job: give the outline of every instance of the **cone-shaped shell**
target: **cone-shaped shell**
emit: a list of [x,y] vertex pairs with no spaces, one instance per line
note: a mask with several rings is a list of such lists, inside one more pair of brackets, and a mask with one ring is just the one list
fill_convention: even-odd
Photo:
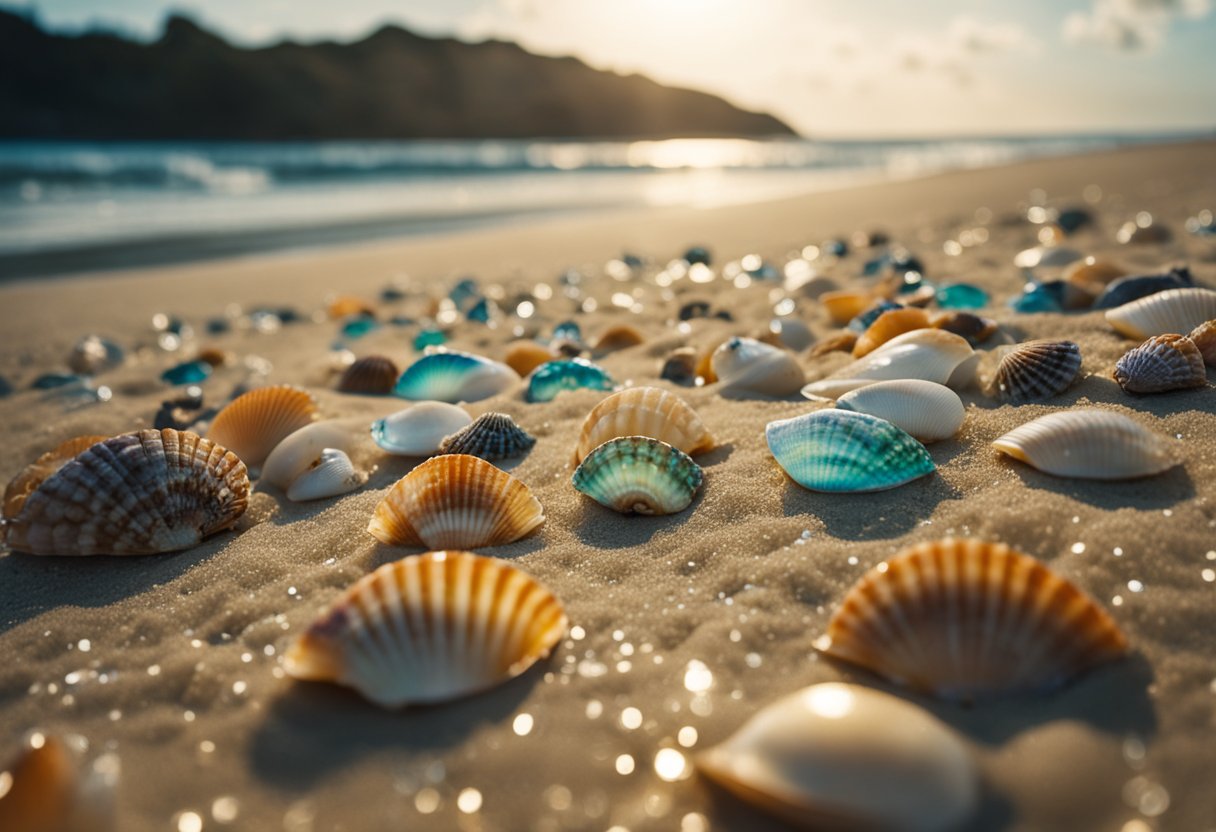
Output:
[[819,301],[823,304],[833,322],[839,326],[844,326],[874,302],[874,296],[870,291],[863,292],[840,290],[825,292],[819,297]]
[[107,438],[103,435],[84,435],[67,440],[41,456],[18,474],[6,487],[3,499],[3,518],[16,517],[29,495],[35,491],[41,483],[78,455],[93,445]]
[[440,443],[439,450],[441,454],[468,454],[491,462],[521,456],[535,445],[537,439],[520,428],[508,414],[492,412],[482,415],[470,425],[447,437]]
[[917,378],[942,384],[946,383],[959,365],[973,356],[974,352],[964,337],[938,329],[920,329],[897,336],[872,352],[848,365],[828,378],[806,385],[802,391],[804,396],[835,398],[849,391],[879,381],[912,378]]
[[338,383],[338,390],[347,393],[370,395],[386,395],[391,393],[399,373],[399,369],[393,360],[385,356],[373,355],[356,360],[345,370]]
[[699,466],[686,454],[662,441],[644,436],[626,436],[610,440],[593,449],[573,472],[572,480],[575,488],[606,507],[625,514],[664,515],[678,513],[688,507],[703,481],[703,474]]
[[970,699],[1053,690],[1087,670],[1125,655],[1128,641],[1112,618],[1091,598],[1029,556],[999,544],[976,540],[947,539],[913,546],[866,573],[848,593],[829,622],[827,633],[818,645],[826,654],[867,668],[899,684],[947,699]]
[[4,791],[0,796],[0,829],[13,832],[109,832],[117,828],[114,816],[114,789],[118,775],[117,757],[112,755],[95,760],[92,770],[83,770],[73,749],[63,740],[36,732],[17,758],[3,769]]
[[979,802],[979,780],[973,756],[958,735],[922,708],[884,692],[842,683],[825,683],[808,687],[782,698],[755,713],[731,738],[697,756],[696,765],[707,777],[739,797],[802,828],[840,832],[863,830],[904,830],[908,832],[945,832],[959,828],[974,812]]
[[1042,471],[1057,476],[1104,480],[1131,479],[1160,473],[1178,464],[1170,440],[1145,428],[1127,416],[1110,411],[1094,409],[1079,409],[1048,414],[1010,431],[993,442],[994,448]]
[[505,561],[464,552],[446,551],[413,556],[382,566],[347,589],[285,653],[285,670],[297,679],[333,682],[354,688],[372,702],[387,708],[442,702],[486,690],[519,675],[551,652],[563,635],[568,621],[560,601],[543,585]]
[[579,358],[551,361],[537,368],[528,377],[525,398],[529,403],[550,402],[561,392],[583,388],[595,390],[612,390],[615,384],[612,378],[604,369],[589,361]]
[[1162,392],[1204,386],[1207,382],[1203,356],[1196,344],[1186,335],[1166,334],[1151,338],[1124,354],[1116,364],[1113,375],[1115,379],[1126,392],[1138,394]]
[[279,385],[255,389],[241,395],[220,410],[209,428],[207,438],[232,451],[248,466],[256,467],[262,464],[276,445],[292,433],[314,421],[318,415],[316,403],[312,396],[304,390],[288,385]]
[[767,423],[766,434],[768,447],[780,466],[795,482],[810,490],[830,492],[864,492],[891,489],[933,472],[935,465],[923,445],[911,436],[886,420],[863,413],[832,409],[825,409],[793,418]]
[[1216,291],[1202,288],[1182,288],[1160,292],[1109,310],[1105,314],[1107,321],[1119,332],[1128,337],[1142,340],[1156,335],[1176,333],[1188,333],[1201,324],[1216,317]]
[[593,449],[611,439],[626,436],[645,436],[660,440],[690,455],[708,451],[715,446],[714,440],[694,410],[675,394],[656,387],[639,387],[624,390],[609,396],[592,409],[584,421],[572,461],[577,464]]
[[519,382],[520,376],[507,365],[476,355],[454,351],[442,351],[423,356],[406,370],[397,381],[393,391],[396,396],[415,401],[435,401],[451,403],[479,401],[509,390]]
[[1044,400],[1064,391],[1075,381],[1081,370],[1082,358],[1079,346],[1073,342],[1061,340],[1039,340],[1020,344],[1008,351],[999,362],[991,386],[991,393],[1003,401],[1017,403]]
[[836,401],[836,408],[864,413],[884,419],[924,443],[946,439],[956,434],[965,419],[965,409],[959,395],[944,385],[918,379],[903,379],[876,383],[847,393]]
[[245,464],[230,451],[193,433],[166,429],[127,433],[92,445],[39,484],[5,528],[7,545],[13,550],[42,555],[128,555],[165,553],[190,548],[211,534],[232,527],[247,508],[249,485]]
[[357,470],[348,455],[343,450],[332,448],[324,448],[309,468],[293,479],[286,492],[286,496],[295,503],[338,496],[355,490],[367,482],[369,476],[367,472]]
[[1209,320],[1197,326],[1188,336],[1195,344],[1199,350],[1207,366],[1216,366],[1216,320]]
[[805,374],[793,355],[786,350],[749,338],[735,337],[727,340],[714,351],[711,361],[714,373],[724,390],[746,391],[771,396],[784,396],[797,392],[805,382]]
[[374,422],[371,427],[372,438],[380,448],[394,455],[407,456],[426,456],[436,453],[444,439],[471,424],[473,419],[465,410],[455,405],[442,402],[421,402],[411,407]]
[[449,454],[433,458],[420,465],[396,483],[378,505],[367,530],[381,542],[392,545],[419,546],[433,549],[454,548],[478,548],[505,544],[529,536],[546,521],[542,508],[525,484],[482,459],[464,454]]
[[554,359],[555,355],[549,348],[530,340],[515,341],[507,347],[504,357],[504,363],[522,377],[526,376],[538,367]]
[[609,353],[639,345],[645,342],[645,336],[636,327],[626,324],[621,324],[610,327],[601,334],[593,345],[593,351],[599,354]]
[[859,337],[852,350],[853,356],[858,358],[871,352],[898,335],[930,326],[929,315],[921,308],[900,308],[883,311]]

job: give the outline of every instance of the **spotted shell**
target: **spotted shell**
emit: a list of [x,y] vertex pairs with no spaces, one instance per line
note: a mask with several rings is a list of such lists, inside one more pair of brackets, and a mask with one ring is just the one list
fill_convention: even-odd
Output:
[[295,477],[286,490],[286,495],[292,502],[302,502],[338,496],[351,492],[365,484],[369,477],[368,472],[357,470],[349,456],[342,449],[324,448],[308,468]]
[[555,355],[549,348],[530,340],[513,341],[507,348],[504,357],[504,363],[522,377],[526,376],[538,367],[554,359]]
[[262,464],[276,445],[293,432],[313,422],[318,416],[317,404],[310,393],[287,384],[254,389],[239,396],[219,411],[208,431],[207,438],[231,450],[248,466],[256,467]]
[[34,732],[14,761],[7,765],[0,776],[6,788],[0,798],[0,829],[16,832],[112,832],[118,828],[115,817],[114,793],[119,771],[118,756],[104,753],[87,767],[83,764],[81,747],[69,744],[73,737],[61,738]]
[[385,708],[443,702],[489,689],[519,675],[551,652],[563,635],[568,621],[560,602],[548,589],[506,561],[459,551],[441,551],[408,557],[382,566],[350,586],[290,647],[285,656],[285,670],[296,679],[333,682],[353,688],[369,700]]
[[958,394],[944,385],[918,379],[903,379],[876,383],[847,393],[836,401],[836,408],[865,413],[887,421],[924,443],[946,439],[956,434],[965,420],[966,411]]
[[678,513],[688,507],[703,482],[703,474],[700,468],[688,455],[660,440],[642,436],[626,436],[612,439],[593,449],[578,466],[572,476],[573,487],[605,506],[624,514],[663,515]]
[[810,352],[810,357],[817,357],[838,351],[850,352],[857,341],[859,336],[857,332],[847,329],[826,337],[815,343]]
[[371,395],[386,395],[391,393],[399,373],[399,369],[393,360],[385,356],[373,355],[356,360],[344,371],[338,383],[339,392]]
[[824,292],[819,298],[834,324],[842,327],[867,308],[874,300],[874,296],[870,291],[863,292],[843,290]]
[[1216,320],[1210,320],[1200,324],[1191,331],[1188,337],[1193,341],[1198,348],[1206,364],[1210,366],[1216,366]]
[[953,310],[938,315],[933,318],[930,325],[935,328],[942,329],[965,338],[973,346],[983,343],[996,333],[999,327],[996,321],[970,312]]
[[396,483],[375,509],[368,531],[384,544],[432,548],[477,548],[506,544],[530,535],[545,522],[543,510],[526,485],[482,459],[464,454],[447,454],[425,461]]
[[912,378],[917,378],[942,384],[947,382],[958,367],[975,354],[965,338],[943,330],[928,328],[905,333],[894,338],[872,352],[848,365],[825,379],[806,385],[801,392],[808,398],[836,398],[849,391],[879,381]]
[[947,539],[912,546],[866,573],[846,595],[817,646],[829,656],[862,666],[899,684],[947,699],[971,699],[1054,690],[1090,669],[1124,656],[1129,644],[1117,624],[1092,598],[1029,556],[1004,545],[974,539]]
[[604,354],[625,349],[645,343],[645,337],[636,327],[626,324],[621,324],[610,327],[599,336],[592,348],[595,353]]
[[866,355],[897,336],[915,330],[930,326],[928,314],[921,308],[899,308],[882,312],[859,337],[852,350],[853,357],[860,357]]
[[1046,399],[1064,391],[1074,382],[1081,370],[1082,358],[1079,346],[1073,342],[1062,340],[1038,340],[1021,344],[1009,350],[999,362],[991,386],[992,393],[1005,402],[1022,403]]
[[507,365],[473,354],[446,350],[425,355],[406,369],[396,383],[393,392],[396,396],[415,401],[435,401],[451,403],[480,401],[510,390],[520,381],[519,375]]
[[13,518],[19,513],[27,498],[48,478],[70,461],[93,445],[107,438],[103,435],[84,435],[67,440],[41,456],[18,474],[6,487],[3,499],[3,518]]
[[5,521],[6,544],[13,550],[42,555],[131,555],[164,553],[189,548],[211,534],[232,527],[248,507],[249,483],[245,465],[234,453],[193,433],[167,429],[132,432],[94,443],[41,482],[28,497],[15,516]]
[[577,464],[593,449],[611,439],[626,436],[644,436],[660,440],[690,455],[710,450],[716,445],[713,438],[693,409],[676,394],[656,387],[639,387],[624,390],[609,396],[592,409],[584,421],[572,461]]
[[1132,419],[1116,412],[1094,409],[1079,409],[1048,414],[1016,428],[993,442],[994,448],[1042,471],[1057,476],[1104,480],[1131,479],[1160,473],[1179,463],[1169,439],[1148,430]]
[[1120,306],[1105,313],[1106,320],[1119,332],[1128,337],[1142,340],[1157,335],[1175,333],[1188,333],[1201,324],[1216,317],[1216,291],[1203,288],[1183,288],[1163,291]]
[[438,447],[441,454],[468,454],[491,462],[521,456],[536,444],[536,438],[518,426],[508,414],[492,412],[481,415],[471,424],[444,439]]
[[784,396],[797,392],[805,382],[805,374],[793,355],[787,351],[751,338],[734,337],[727,340],[714,351],[711,361],[713,370],[724,390],[743,391],[772,396]]
[[426,456],[436,453],[444,439],[471,424],[473,418],[463,409],[456,405],[443,402],[424,401],[375,422],[371,425],[372,438],[380,448],[394,455],[407,456]]
[[1207,380],[1203,356],[1198,347],[1189,337],[1175,334],[1166,334],[1153,337],[1124,354],[1117,362],[1113,374],[1115,379],[1127,393],[1152,393],[1206,386]]
[[598,365],[581,358],[568,359],[551,361],[539,367],[528,376],[525,398],[529,403],[547,402],[552,401],[560,392],[579,389],[610,390],[614,388],[615,383],[609,373]]

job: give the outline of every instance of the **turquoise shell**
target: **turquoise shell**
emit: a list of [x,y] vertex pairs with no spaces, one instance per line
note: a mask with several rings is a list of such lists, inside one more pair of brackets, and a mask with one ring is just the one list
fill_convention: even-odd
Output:
[[505,391],[518,381],[518,375],[508,367],[480,356],[453,351],[436,353],[424,356],[404,371],[395,384],[393,394],[399,397],[416,401],[432,400],[450,403],[478,401]]
[[190,361],[176,365],[162,373],[161,380],[173,385],[181,385],[196,384],[205,380],[211,375],[212,367],[207,363],[200,361]]
[[416,351],[423,351],[426,347],[435,346],[442,346],[447,340],[445,333],[437,329],[423,329],[414,337],[413,346]]
[[936,299],[939,306],[948,309],[978,309],[987,305],[989,301],[988,295],[982,288],[962,283],[945,285],[937,289]]
[[552,401],[561,391],[583,388],[598,390],[612,390],[615,383],[608,373],[597,365],[583,359],[548,361],[529,374],[526,401],[533,403]]
[[778,463],[795,482],[811,490],[827,492],[865,492],[891,489],[933,472],[935,465],[923,445],[911,436],[888,421],[863,413],[832,409],[826,409],[790,419],[771,422],[766,426],[766,437],[769,448]]
[[606,507],[627,514],[663,515],[678,513],[688,507],[703,482],[702,469],[686,454],[661,440],[640,436],[627,436],[613,439],[598,446],[586,457],[573,473],[572,481],[575,488]]

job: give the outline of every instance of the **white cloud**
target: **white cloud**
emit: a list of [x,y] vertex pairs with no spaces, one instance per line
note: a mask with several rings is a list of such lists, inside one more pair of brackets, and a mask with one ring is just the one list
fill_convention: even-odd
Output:
[[1199,19],[1207,15],[1211,8],[1210,0],[1095,0],[1089,12],[1074,12],[1063,21],[1063,33],[1065,40],[1071,43],[1095,43],[1118,51],[1133,52],[1151,52],[1162,44],[1171,25],[1177,19]]

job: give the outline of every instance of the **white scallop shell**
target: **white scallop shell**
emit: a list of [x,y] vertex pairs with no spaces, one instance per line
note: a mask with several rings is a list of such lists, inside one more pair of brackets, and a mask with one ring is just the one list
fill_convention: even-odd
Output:
[[1203,323],[1216,317],[1216,290],[1193,287],[1165,290],[1106,311],[1105,316],[1112,327],[1125,336],[1142,340],[1160,334],[1187,334]]
[[922,442],[931,442],[945,439],[957,433],[965,418],[965,409],[959,396],[946,386],[921,379],[902,379],[875,383],[846,393],[837,400],[835,407],[865,413],[887,420]]
[[267,458],[261,470],[261,481],[285,490],[302,474],[315,464],[324,449],[331,448],[349,452],[353,439],[350,429],[333,420],[328,420],[311,424],[292,433],[277,445]]
[[1094,409],[1081,409],[1052,413],[1029,422],[1000,437],[992,443],[995,448],[1040,470],[1057,476],[1104,480],[1128,479],[1158,474],[1178,464],[1173,444],[1169,439],[1145,428],[1131,418],[1116,412]]
[[806,385],[801,392],[808,398],[837,398],[847,392],[881,381],[901,379],[919,379],[945,384],[958,367],[973,356],[974,351],[965,338],[943,330],[928,328],[905,333],[890,340],[877,349],[848,365],[828,378]]
[[332,497],[351,492],[366,483],[369,476],[368,472],[357,470],[350,458],[344,451],[333,448],[325,448],[311,466],[292,481],[285,495],[294,502],[301,502]]
[[407,456],[427,456],[438,452],[443,439],[459,431],[473,422],[472,417],[459,406],[442,402],[424,401],[375,422],[372,427],[373,438],[382,449],[396,455]]
[[792,354],[785,350],[750,338],[729,338],[717,348],[711,358],[711,365],[723,389],[743,390],[773,396],[783,396],[797,392],[805,380],[804,372]]

